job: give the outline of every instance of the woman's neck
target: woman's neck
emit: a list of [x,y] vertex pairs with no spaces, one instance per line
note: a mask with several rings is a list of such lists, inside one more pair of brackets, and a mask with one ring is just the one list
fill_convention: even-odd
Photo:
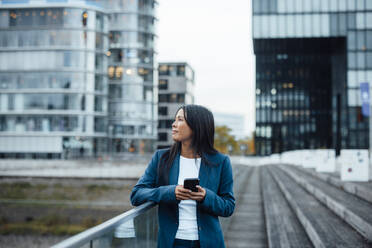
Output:
[[188,142],[184,142],[183,144],[182,142],[181,151],[181,156],[185,157],[186,158],[196,158],[194,157],[198,158],[200,157],[199,155],[195,153],[194,149],[192,149],[191,144]]

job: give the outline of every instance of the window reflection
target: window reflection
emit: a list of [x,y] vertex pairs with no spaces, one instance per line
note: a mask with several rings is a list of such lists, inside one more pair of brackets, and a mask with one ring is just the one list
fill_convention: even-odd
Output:
[[[87,79],[84,80],[84,73],[37,73],[33,72],[31,73],[24,73],[20,74],[4,73],[0,74],[0,89],[62,89],[84,90],[86,86],[86,88],[93,88],[94,82],[94,78],[89,77],[92,74],[87,74]],[[104,76],[97,75],[96,77],[97,86],[96,90],[104,90],[103,84],[104,80]]]
[[61,132],[82,131],[82,122],[80,119],[83,117],[72,116],[68,117],[64,116],[30,116],[8,117],[0,116],[0,132],[8,132],[12,131],[25,132]]
[[[61,67],[76,68],[84,69],[86,68],[94,70],[94,53],[88,52],[78,52],[48,51],[18,51],[16,52],[6,52],[2,53],[0,60],[0,70],[16,70],[53,69],[60,69]],[[86,58],[87,53],[89,63],[86,66],[84,62]],[[89,58],[93,56],[93,59]],[[35,63],[36,60],[39,63]]]

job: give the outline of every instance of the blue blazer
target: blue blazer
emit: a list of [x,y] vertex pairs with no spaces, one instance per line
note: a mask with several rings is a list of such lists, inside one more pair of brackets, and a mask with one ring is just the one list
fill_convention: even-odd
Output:
[[[201,248],[208,248],[210,247],[221,248],[225,247],[222,230],[219,221],[218,216],[228,217],[232,215],[235,207],[235,200],[233,194],[233,181],[232,170],[229,157],[220,153],[213,155],[206,154],[204,158],[215,165],[206,165],[202,159],[199,174],[200,184],[206,191],[206,195],[203,203],[197,202],[197,220],[200,244]],[[157,170],[160,157],[167,150],[158,150],[153,156],[144,174],[139,180],[133,189],[130,197],[132,205],[137,206],[148,201],[152,201],[158,203],[158,217],[159,221],[158,240],[158,247],[163,248],[172,248],[176,233],[178,229],[179,217],[178,206],[179,202],[175,196],[175,190],[178,180],[180,155],[178,155],[174,161],[169,174],[169,185],[162,186],[158,186]]]

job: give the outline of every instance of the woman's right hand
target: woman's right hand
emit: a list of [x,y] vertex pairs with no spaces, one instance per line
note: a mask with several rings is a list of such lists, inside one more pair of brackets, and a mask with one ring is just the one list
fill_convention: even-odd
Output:
[[183,185],[177,185],[175,189],[175,195],[177,200],[189,200],[191,196],[191,194],[190,196],[191,190],[187,189],[184,188]]

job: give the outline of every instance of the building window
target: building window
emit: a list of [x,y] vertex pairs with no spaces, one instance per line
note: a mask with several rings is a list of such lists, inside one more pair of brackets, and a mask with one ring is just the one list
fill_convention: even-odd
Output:
[[174,120],[159,120],[158,127],[159,128],[171,128],[173,121]]
[[166,107],[159,107],[158,110],[159,115],[165,116],[168,115],[168,108]]
[[167,141],[167,133],[158,133],[158,141]]
[[168,80],[161,79],[160,81],[159,79],[159,90],[167,90],[168,88]]
[[185,76],[185,66],[183,65],[178,65],[177,68],[177,76]]
[[160,65],[159,68],[159,75],[170,75],[170,73],[169,69],[167,65]]
[[163,103],[168,102],[170,102],[168,100],[168,96],[170,95],[167,94],[159,94],[159,103],[165,102]]

